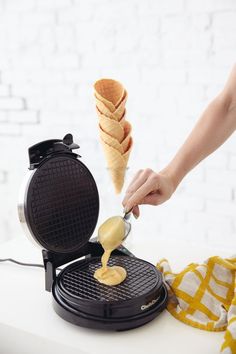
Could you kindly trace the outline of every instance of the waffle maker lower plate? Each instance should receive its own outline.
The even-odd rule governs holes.
[[[152,320],[166,307],[167,299],[167,291],[162,279],[162,275],[152,264],[137,258],[122,246],[113,252],[108,265],[121,265],[127,270],[127,278],[119,285],[110,287],[99,283],[93,276],[95,270],[101,266],[101,256],[103,251],[99,242],[89,241],[97,222],[99,206],[99,199],[96,184],[89,170],[79,159],[78,155],[71,151],[79,146],[74,144],[72,134],[67,134],[63,140],[55,139],[41,142],[29,148],[30,169],[31,173],[22,187],[18,208],[20,220],[31,239],[41,246],[45,270],[45,286],[47,291],[52,291],[54,309],[59,316],[70,322],[83,327],[111,330],[126,330],[140,326]],[[74,261],[57,274],[56,269],[72,261]]]
[[[100,258],[92,258],[89,260],[83,260],[73,264],[60,273],[53,287],[54,303],[54,308],[60,316],[71,322],[85,327],[115,330],[130,329],[141,325],[148,322],[159,314],[166,306],[167,295],[166,290],[162,283],[160,274],[153,265],[145,261],[135,257],[125,256],[111,256],[109,263],[110,266],[115,265],[123,266],[127,272],[127,277],[125,281],[117,286],[109,287],[99,283],[94,279],[93,275],[96,269],[101,266]]]

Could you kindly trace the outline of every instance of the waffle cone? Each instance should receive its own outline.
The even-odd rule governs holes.
[[[117,150],[111,146],[106,143],[102,140],[102,144],[106,159],[110,175],[112,179],[115,190],[117,194],[121,192],[124,182],[125,171],[126,171],[128,161],[133,142],[131,137],[130,142],[130,144],[126,153],[122,154]]]
[[[125,90],[122,100],[119,105],[113,113],[113,114],[118,121],[120,121],[120,120],[123,116],[125,111],[125,107],[127,100],[127,93]]]
[[[116,193],[120,193],[123,187],[125,174],[131,149],[132,149],[133,141],[131,135],[131,130],[132,128],[130,123],[126,121],[126,112],[127,92],[120,82],[110,79],[102,79],[95,82],[94,87],[95,92],[94,93],[96,101],[96,108],[99,121],[99,131],[101,143],[104,151],[108,169],[114,185]]]
[[[120,144],[118,140],[114,138],[102,130],[101,125],[100,127],[100,137],[103,142],[110,146],[111,146],[122,154],[124,153],[123,147],[122,144]]]
[[[111,119],[106,116],[102,114],[97,110],[98,115],[99,119],[99,123],[102,130],[120,142],[121,142],[124,140],[125,136],[125,131],[121,123],[116,121],[116,120]]]
[[[119,121],[118,120],[119,124],[123,127],[124,130],[124,126],[126,121],[126,109],[124,109],[123,115]]]
[[[129,143],[128,147],[126,151],[123,155],[124,160],[127,167],[129,157],[130,155],[130,153],[132,149],[133,144],[133,140],[132,137],[130,137],[129,142]]]
[[[105,105],[103,101],[101,101],[96,95],[96,91],[95,93],[96,105],[99,111],[103,114],[112,119],[119,121],[121,120],[125,113],[125,107],[127,99],[127,94],[126,90],[123,97],[118,107],[112,110]]]
[[[126,169],[124,166],[123,168],[115,169],[110,169],[109,167],[109,173],[111,177],[115,190],[116,194],[117,194],[121,193],[122,187],[123,189],[125,175]]]
[[[124,138],[121,143],[122,149],[123,147],[123,152],[126,152],[128,149],[130,145],[131,137],[132,126],[131,125],[128,121],[125,121],[124,126]]]
[[[117,120],[113,114],[114,113],[106,114],[102,113],[99,109],[97,105],[96,108],[97,114],[100,120],[101,117],[105,117],[109,119],[110,120],[114,121],[118,123],[120,123],[121,126],[124,127],[124,124],[126,120],[125,121],[126,117],[126,109],[124,109],[123,114],[119,120]]]
[[[103,79],[96,81],[94,85],[95,93],[95,94],[98,99],[99,100],[105,104],[108,109],[112,112],[114,112],[121,102],[123,98],[124,94],[124,89],[123,85],[119,82],[115,80],[109,79]]]

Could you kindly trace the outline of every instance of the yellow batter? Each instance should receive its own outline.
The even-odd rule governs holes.
[[[124,281],[127,275],[126,271],[123,267],[117,266],[108,267],[107,265],[111,252],[119,246],[122,242],[124,237],[125,231],[125,224],[123,218],[118,216],[110,218],[99,227],[98,234],[99,240],[104,250],[104,253],[101,259],[102,267],[95,271],[94,276],[99,282],[110,286],[117,285]]]

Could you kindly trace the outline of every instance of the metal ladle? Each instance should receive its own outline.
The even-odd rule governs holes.
[[[112,218],[118,218],[122,220],[124,224],[124,233],[121,237],[120,239],[121,243],[123,243],[129,234],[131,230],[131,223],[127,220],[129,220],[132,213],[132,210],[131,210],[127,212],[126,211],[123,217],[121,216],[116,216]],[[98,230],[98,234],[97,238],[101,243],[101,237],[105,236],[104,235],[102,236],[99,231],[100,231],[100,229],[110,218],[102,224]],[[116,234],[116,231],[113,227],[112,232],[112,234],[110,235]]]
[[[132,212],[132,208],[131,210],[125,213],[123,217],[123,218],[125,225],[125,231],[123,241],[126,239],[129,234],[131,230],[131,224],[128,220],[130,219]]]

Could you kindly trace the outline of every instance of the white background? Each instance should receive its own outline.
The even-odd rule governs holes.
[[[107,173],[105,160],[99,142],[92,83],[103,76],[120,80],[128,91],[127,118],[133,125],[134,145],[126,178],[126,185],[137,169],[150,167],[157,171],[165,166],[184,140],[206,106],[222,88],[235,61],[236,53],[236,2],[232,0],[38,0],[0,0],[0,202],[0,242],[19,236],[22,232],[18,221],[16,209],[19,188],[28,166],[27,148],[42,139],[61,138],[70,131],[81,146],[80,153],[96,179],[100,194],[101,209],[99,222],[115,213],[121,213],[121,196],[116,196]],[[201,244],[216,245],[235,252],[236,240],[236,141],[233,135],[226,144],[189,174],[170,201],[159,207],[142,207],[140,220],[133,222],[132,242],[137,242],[140,238],[185,240],[190,244]]]

